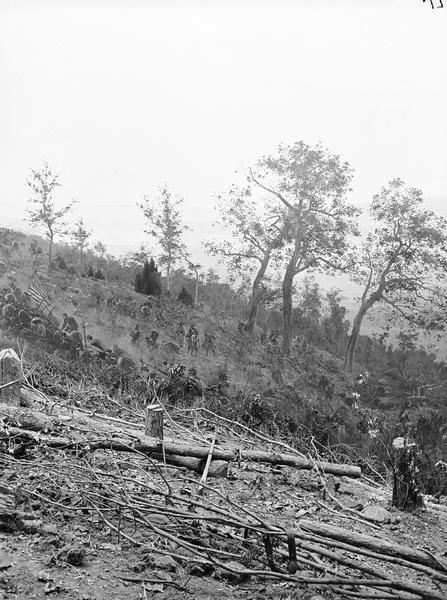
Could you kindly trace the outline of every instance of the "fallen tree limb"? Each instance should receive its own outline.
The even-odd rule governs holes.
[[[173,443],[165,440],[163,444],[159,440],[141,435],[141,431],[124,431],[116,427],[95,421],[82,414],[82,423],[90,426],[96,437],[98,433],[108,434],[109,441],[98,441],[94,443],[90,440],[78,439],[75,444],[80,447],[88,445],[92,449],[108,448],[119,451],[128,450],[129,442],[120,442],[119,437],[126,435],[133,438],[132,447],[143,454],[162,453],[169,455],[186,456],[206,459],[209,453],[209,446],[203,446]],[[361,477],[361,469],[356,466],[308,460],[295,455],[253,450],[228,449],[215,447],[213,451],[213,460],[234,461],[239,455],[243,459],[254,462],[290,466],[300,469],[311,470],[316,465],[325,472],[330,474],[357,478]],[[60,430],[62,425],[70,426],[72,422],[77,423],[74,409],[73,416],[67,415],[50,416],[28,409],[0,404],[0,415],[13,425],[19,425],[20,429],[31,431],[49,431],[53,429]],[[45,437],[45,443],[54,447],[54,440],[50,437]],[[67,438],[67,442],[63,446],[73,445],[73,441]]]
[[[442,570],[447,573],[447,566],[441,557],[433,557],[429,553],[393,542],[387,540],[382,538],[365,535],[343,529],[324,523],[306,520],[299,520],[299,527],[304,530],[315,534],[325,538],[330,538],[356,546],[369,549],[381,554],[402,558],[408,561],[428,566],[437,571]]]

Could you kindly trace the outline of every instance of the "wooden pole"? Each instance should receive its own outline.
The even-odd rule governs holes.
[[[200,480],[200,484],[198,493],[201,494],[203,491],[203,486],[206,482],[213,454],[213,452],[216,440],[216,432],[214,432],[210,447],[205,466],[203,473]]]

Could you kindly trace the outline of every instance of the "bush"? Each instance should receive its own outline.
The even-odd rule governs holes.
[[[188,292],[184,286],[183,286],[181,291],[178,297],[178,300],[184,304],[186,306],[192,307],[194,303],[193,300],[192,295]]]
[[[134,288],[136,292],[148,295],[159,296],[161,292],[161,275],[152,257],[150,262],[146,261],[143,267],[143,270],[138,272],[136,276]]]

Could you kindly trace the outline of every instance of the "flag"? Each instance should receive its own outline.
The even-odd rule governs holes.
[[[47,305],[51,305],[51,300],[49,296],[48,292],[44,284],[37,279],[35,279],[33,283],[29,285],[28,293],[39,305],[43,304]]]

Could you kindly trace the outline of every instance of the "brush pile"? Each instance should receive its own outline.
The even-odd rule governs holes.
[[[93,395],[102,399],[93,410],[67,403],[68,394],[54,395],[64,384],[54,385],[52,396],[24,387],[21,395],[28,407],[0,404],[0,504],[0,531],[14,535],[24,533],[51,535],[48,523],[56,524],[61,536],[66,528],[88,532],[88,540],[73,550],[70,560],[82,562],[99,537],[124,546],[139,548],[139,563],[134,569],[139,575],[117,574],[127,581],[147,582],[154,566],[170,572],[170,584],[187,592],[193,579],[213,577],[233,585],[255,590],[261,580],[269,589],[294,594],[298,590],[327,591],[341,598],[405,599],[442,600],[447,597],[447,560],[438,552],[392,541],[392,527],[398,528],[397,519],[380,519],[342,502],[340,489],[364,489],[366,497],[381,493],[379,487],[361,480],[358,466],[324,462],[311,447],[307,457],[280,440],[275,440],[242,424],[225,419],[203,407],[164,409],[165,434],[163,440],[144,436],[144,409],[123,404],[93,389]],[[212,464],[225,462],[225,469],[213,473]]]

